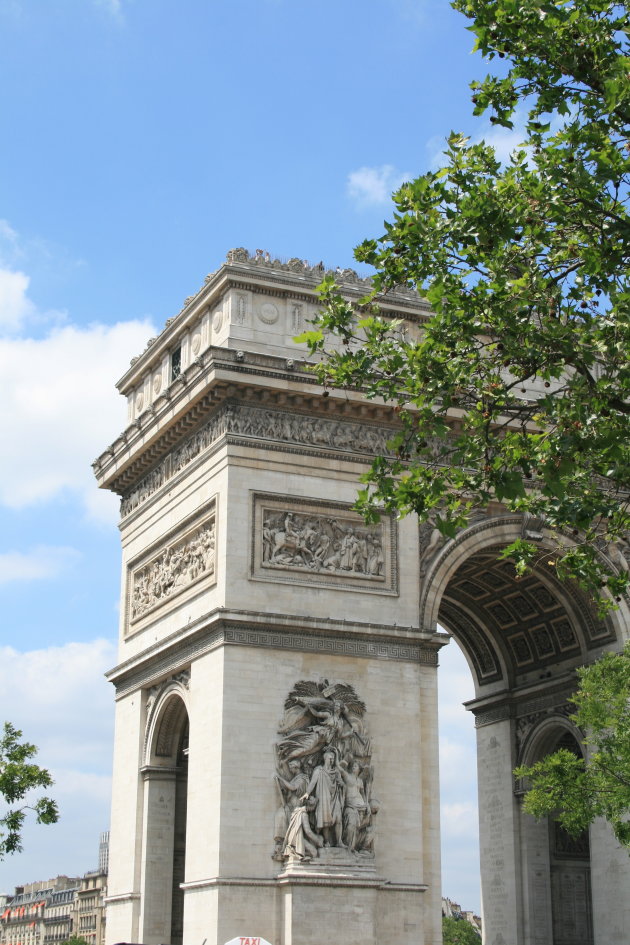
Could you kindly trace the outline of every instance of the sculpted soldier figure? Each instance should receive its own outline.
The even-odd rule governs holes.
[[[279,789],[280,797],[282,802],[276,813],[274,835],[276,847],[274,855],[278,857],[282,855],[290,819],[294,810],[301,802],[300,800],[304,794],[308,783],[308,777],[302,770],[301,762],[296,759],[289,761],[287,766],[292,777],[289,781],[279,775],[274,776]]]

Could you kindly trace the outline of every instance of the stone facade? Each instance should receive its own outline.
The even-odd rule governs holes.
[[[90,945],[104,945],[105,937],[105,900],[107,892],[107,871],[100,868],[92,872],[87,873],[82,877],[80,886],[76,894],[76,901],[74,925],[75,934],[84,939]]]
[[[102,484],[122,494],[123,593],[119,664],[110,675],[117,691],[117,729],[111,832],[108,941],[203,941],[219,945],[247,931],[278,945],[320,941],[323,913],[331,936],[349,942],[433,942],[439,933],[440,907],[437,805],[436,680],[437,652],[444,639],[417,627],[418,555],[399,552],[417,544],[415,524],[387,518],[369,528],[352,509],[360,473],[392,434],[392,418],[380,407],[323,398],[291,338],[315,311],[314,288],[322,273],[298,263],[277,265],[231,253],[229,264],[214,274],[134,364],[119,386],[128,399],[130,425],[94,466]],[[422,317],[422,305],[407,292],[392,302],[392,314],[407,310],[412,324]],[[354,280],[351,290],[358,295],[365,287]],[[401,595],[403,583],[416,593]]]
[[[275,945],[320,945],[322,940],[379,945],[439,945],[441,917],[436,694],[437,658],[444,626],[461,640],[475,678],[479,753],[484,932],[488,945],[562,945],[558,915],[570,915],[579,945],[609,945],[616,929],[598,891],[600,865],[615,862],[610,895],[619,896],[628,875],[605,832],[595,835],[580,867],[588,908],[581,917],[563,856],[537,859],[545,841],[524,818],[511,772],[517,759],[534,757],[564,734],[580,741],[565,713],[577,666],[622,643],[628,628],[627,605],[603,624],[577,589],[564,587],[542,568],[521,582],[497,551],[528,528],[544,548],[544,530],[494,507],[447,543],[432,528],[386,517],[370,528],[352,511],[360,476],[397,428],[396,415],[350,391],[323,395],[293,338],[314,312],[321,269],[235,250],[132,365],[117,386],[128,402],[128,426],[93,465],[100,485],[120,494],[123,579],[118,665],[108,674],[117,691],[107,941],[224,943],[238,936],[260,936]],[[418,337],[428,310],[418,297],[405,289],[386,298],[382,313],[399,319],[408,337]],[[348,296],[358,298],[367,288],[350,270],[339,274]]]

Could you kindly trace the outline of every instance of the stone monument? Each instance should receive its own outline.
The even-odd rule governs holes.
[[[359,478],[375,455],[386,451],[398,423],[393,412],[352,392],[322,392],[293,339],[315,313],[323,267],[235,249],[130,367],[117,386],[128,402],[128,427],[93,464],[100,485],[121,495],[122,589],[118,664],[108,675],[116,690],[116,725],[107,920],[108,941],[222,945],[249,931],[274,945],[440,945],[441,923],[436,691],[438,651],[452,632],[466,653],[477,688],[471,708],[478,728],[482,891],[487,945],[606,945],[630,941],[630,915],[620,907],[630,875],[628,859],[602,824],[574,844],[549,824],[536,824],[521,812],[522,787],[511,776],[516,762],[534,760],[560,743],[583,751],[568,705],[577,666],[623,644],[629,625],[627,601],[603,623],[577,588],[561,585],[544,564],[521,581],[497,551],[523,533],[546,548],[545,526],[493,507],[447,543],[429,526],[385,516],[369,527],[353,509]],[[400,320],[409,337],[418,337],[429,310],[416,294],[403,288],[386,296],[382,313]],[[349,297],[361,297],[367,287],[351,269],[336,273]]]

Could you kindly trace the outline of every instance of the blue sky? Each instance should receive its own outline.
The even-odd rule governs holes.
[[[378,236],[391,209],[389,193],[400,181],[435,165],[451,128],[493,141],[504,154],[519,138],[471,117],[469,81],[486,73],[464,21],[442,0],[186,0],[0,0],[0,389],[4,406],[0,420],[0,571],[2,715],[23,728],[55,775],[64,819],[57,827],[27,831],[26,852],[0,863],[0,891],[59,872],[80,873],[96,865],[98,832],[107,827],[113,703],[102,673],[114,663],[119,575],[117,500],[96,490],[89,463],[124,427],[124,405],[113,387],[132,357],[224,259],[228,249],[240,245],[342,266],[352,265],[352,247],[366,236]],[[473,725],[458,703],[472,696],[470,674],[452,645],[440,675],[444,704],[442,750],[445,893],[470,908],[479,907]]]

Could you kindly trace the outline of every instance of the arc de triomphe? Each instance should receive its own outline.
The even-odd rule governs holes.
[[[630,941],[629,860],[602,823],[577,841],[524,815],[512,769],[521,761],[531,762],[560,744],[581,752],[581,736],[569,718],[575,668],[623,645],[630,623],[626,602],[603,623],[577,588],[561,584],[544,568],[518,581],[496,552],[524,531],[545,548],[545,529],[495,508],[446,543],[410,518],[369,527],[351,510],[360,474],[390,438],[396,418],[384,407],[335,391],[324,397],[293,341],[317,308],[315,288],[323,272],[296,259],[283,263],[236,249],[131,365],[117,386],[128,402],[128,427],[94,464],[99,484],[120,494],[123,559],[119,662],[108,675],[116,690],[116,726],[107,921],[108,941],[221,945],[237,936],[260,936],[275,945],[395,945],[437,945],[441,940],[441,913],[436,693],[438,656],[446,628],[461,644],[473,673],[477,695],[469,705],[477,724],[484,939],[487,945],[611,945]],[[412,336],[428,313],[418,296],[405,290],[390,295],[382,311],[404,320]],[[366,290],[350,269],[337,274],[350,297]]]

